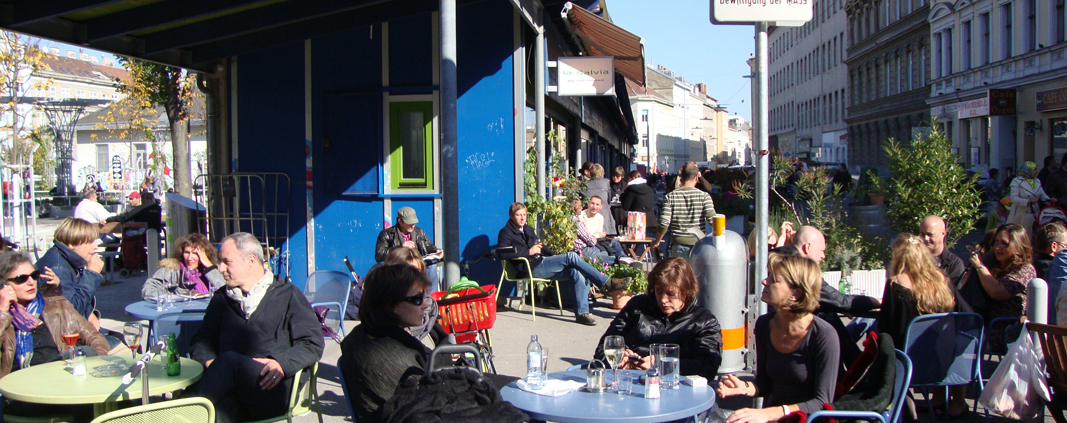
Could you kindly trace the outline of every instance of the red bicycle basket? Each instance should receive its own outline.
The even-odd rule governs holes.
[[[477,336],[477,331],[492,328],[496,318],[495,285],[484,285],[480,290],[476,288],[469,288],[453,292],[449,297],[445,298],[446,291],[431,292],[431,296],[437,301],[441,318],[440,322],[446,333],[456,334],[456,343],[464,343],[473,342]]]

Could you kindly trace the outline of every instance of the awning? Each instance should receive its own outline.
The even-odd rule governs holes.
[[[644,52],[641,38],[586,10],[569,2],[563,8],[561,13],[569,29],[584,52],[591,56],[614,56],[617,71],[641,85],[645,86],[645,75]]]

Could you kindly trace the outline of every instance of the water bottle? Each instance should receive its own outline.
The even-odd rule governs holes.
[[[167,355],[166,374],[169,376],[178,376],[181,372],[180,358],[178,353],[177,344],[175,337],[175,334],[172,333],[167,335]]]
[[[526,382],[529,387],[536,390],[542,388],[544,383],[544,375],[542,372],[542,348],[538,341],[537,335],[531,335],[531,340],[527,349],[527,370]]]
[[[848,271],[846,274],[846,270],[841,270],[841,278],[839,282],[839,291],[844,294],[848,295],[851,294],[852,286],[848,279]]]

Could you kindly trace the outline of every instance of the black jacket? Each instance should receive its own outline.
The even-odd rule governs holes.
[[[612,198],[607,201],[613,205],[617,205],[616,203],[621,202],[621,195],[627,186],[626,178],[624,178],[617,183],[613,182],[609,182],[611,191],[611,196]]]
[[[1061,206],[1067,204],[1067,171],[1063,167],[1059,167],[1048,175],[1047,180],[1047,185],[1042,185],[1047,195],[1053,199],[1057,199],[1057,204]]]
[[[524,225],[521,230],[509,219],[503,228],[498,232],[498,248],[503,247],[515,247],[515,253],[503,253],[499,255],[502,260],[509,260],[522,257],[527,258],[532,269],[526,269],[516,262],[516,269],[520,274],[516,277],[526,277],[530,271],[541,263],[543,256],[549,256],[553,255],[547,247],[542,247],[542,254],[530,256],[529,249],[541,241],[533,229],[530,225]]]
[[[403,245],[404,239],[400,231],[399,226],[395,225],[380,232],[376,242],[375,257],[375,262],[383,262],[390,251]],[[423,256],[437,252],[438,249],[428,237],[424,230],[416,226],[412,230],[411,239],[416,245],[419,254]]]
[[[226,288],[217,289],[206,310],[202,325],[191,340],[190,351],[191,358],[203,364],[225,352],[234,352],[250,358],[272,358],[280,364],[287,380],[297,371],[318,362],[324,352],[324,340],[320,324],[302,292],[282,278],[276,277],[251,317],[246,320],[239,304],[226,295]]]
[[[868,311],[879,308],[878,299],[866,296],[844,294],[823,280],[821,287],[819,306],[818,312],[843,313],[850,313],[854,314]]]
[[[633,211],[646,213],[646,218],[647,226],[652,227],[656,227],[658,220],[655,214],[655,195],[652,187],[647,184],[633,184],[626,188],[621,196],[622,208],[627,211]]]
[[[604,359],[603,344],[604,337],[611,335],[620,335],[624,337],[627,348],[644,357],[649,355],[649,346],[654,343],[670,343],[679,345],[680,367],[680,375],[700,375],[710,380],[715,377],[722,360],[722,339],[719,323],[712,313],[694,302],[681,311],[668,316],[661,311],[653,298],[643,294],[632,298],[613,320],[599,342],[594,355],[594,359]]]
[[[158,232],[162,229],[161,214],[161,205],[153,199],[147,199],[139,206],[130,209],[120,214],[111,216],[106,219],[107,222],[118,222],[122,223],[131,222],[142,222],[146,224],[147,228],[154,229]]]

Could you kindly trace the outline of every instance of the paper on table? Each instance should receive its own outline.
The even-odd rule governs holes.
[[[543,388],[538,390],[531,389],[524,380],[520,379],[517,382],[517,386],[522,390],[536,394],[554,397],[564,395],[582,388],[586,384],[581,382],[572,380],[563,380],[549,379],[545,380]]]

